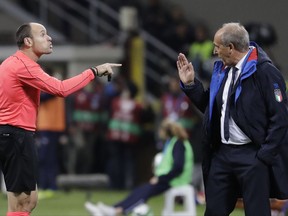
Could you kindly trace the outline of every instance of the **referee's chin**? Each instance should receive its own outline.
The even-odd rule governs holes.
[[[51,47],[49,48],[48,48],[46,52],[43,54],[51,54],[53,52],[53,48]]]

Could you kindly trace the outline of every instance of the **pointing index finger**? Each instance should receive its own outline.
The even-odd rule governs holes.
[[[122,66],[122,64],[110,63],[108,64],[112,67],[118,67]]]

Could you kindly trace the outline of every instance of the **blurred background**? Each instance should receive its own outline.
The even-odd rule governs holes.
[[[210,81],[211,69],[216,58],[213,54],[213,34],[225,22],[241,22],[250,33],[250,39],[261,45],[286,78],[288,67],[286,58],[288,32],[286,24],[287,14],[284,0],[273,1],[265,0],[242,1],[212,0],[201,1],[196,0],[53,0],[0,0],[0,62],[16,51],[15,32],[20,25],[26,22],[38,22],[43,24],[53,40],[53,53],[42,57],[39,62],[48,73],[61,79],[77,74],[89,67],[107,62],[115,62],[124,64],[108,83],[105,79],[98,79],[90,85],[75,94],[60,100],[45,94],[41,95],[41,104],[38,122],[38,142],[40,161],[40,190],[54,192],[61,188],[67,189],[78,186],[89,187],[89,179],[94,182],[91,186],[106,187],[112,190],[128,190],[148,180],[152,174],[151,165],[155,154],[161,150],[162,144],[157,138],[158,123],[164,118],[170,118],[182,123],[189,132],[195,156],[195,169],[193,183],[199,196],[197,202],[201,203],[201,196],[203,189],[200,164],[202,159],[201,148],[201,124],[202,116],[179,90],[179,82],[175,63],[179,52],[186,54],[189,60],[193,62],[198,77],[208,86]],[[53,196],[53,193],[43,194],[43,198]],[[58,106],[55,110],[49,108]],[[95,185],[95,181],[100,183]]]

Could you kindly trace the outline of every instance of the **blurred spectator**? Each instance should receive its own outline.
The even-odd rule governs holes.
[[[199,78],[200,79],[205,82],[210,82],[211,72],[210,68],[205,68],[205,63],[209,61],[213,55],[213,51],[214,47],[212,39],[210,37],[208,28],[206,24],[204,23],[198,23],[195,27],[195,40],[190,46],[189,50],[188,57],[192,62],[195,70],[198,74]]]
[[[152,178],[147,182],[136,188],[125,198],[112,206],[108,206],[100,202],[96,205],[92,203],[88,202],[85,203],[85,207],[91,215],[95,216],[104,215],[114,216],[127,215],[133,215],[132,211],[135,207],[148,201],[152,197],[161,194],[172,187],[177,187],[189,184],[191,181],[193,166],[193,153],[191,145],[187,139],[188,135],[184,128],[179,124],[166,119],[161,122],[158,132],[159,139],[164,143],[163,148],[161,153],[158,153],[154,165],[154,170]],[[148,213],[140,215],[152,215]]]
[[[162,5],[160,0],[148,0],[146,5],[144,7],[142,14],[143,22],[142,27],[151,34],[157,38],[161,40],[165,39],[164,38],[164,31],[162,31],[168,27],[168,13],[167,13]]]
[[[32,15],[39,16],[40,14],[40,9],[39,11],[40,2],[38,1],[30,1],[16,0],[16,3],[20,5],[21,7],[22,8],[28,12],[34,14]]]
[[[245,25],[245,27],[247,30],[249,34],[250,40],[255,42],[262,47],[269,56],[274,63],[275,64],[278,66],[274,56],[271,50],[271,47],[277,43],[277,38],[278,40],[277,34],[275,29],[271,24],[265,23],[259,22],[261,23],[254,22],[250,22]]]
[[[119,73],[118,75],[114,76],[111,82],[107,83],[104,88],[104,97],[105,109],[110,109],[111,107],[112,100],[116,97],[120,96],[121,93],[126,86],[126,81],[124,80],[129,78],[125,76],[127,75],[126,74],[122,75],[122,73]],[[126,66],[125,64],[124,68],[128,68],[126,63]],[[122,70],[120,71],[122,72]]]
[[[52,197],[57,189],[56,180],[57,175],[61,172],[61,166],[63,169],[63,145],[67,144],[66,130],[65,105],[65,99],[63,98],[54,96],[47,93],[42,92],[40,98],[40,103],[37,122],[37,132],[36,132],[38,148],[39,160],[39,180],[38,185],[39,189],[39,193],[38,195],[39,199],[48,198]],[[50,67],[45,70],[51,75],[60,79],[61,79],[62,75],[56,71],[52,71]]]
[[[75,8],[71,6],[64,1],[58,1],[60,2],[55,1],[56,4],[63,10],[65,14],[61,21],[61,25],[60,27],[63,32],[68,39],[73,41],[74,42],[79,42],[79,38],[83,36],[78,34],[75,30],[74,23],[72,22],[68,22],[72,20],[68,17],[72,17],[85,24],[87,24],[90,22],[89,18],[89,14],[82,13],[83,10],[88,10],[90,6],[90,2],[86,0],[82,0],[81,1],[77,1],[73,2],[76,3],[77,7]],[[85,37],[87,38],[83,39],[88,41],[88,37]],[[59,24],[59,19],[58,22]]]
[[[182,7],[179,5],[171,5],[173,6],[169,7],[170,8],[169,13],[169,26],[171,26],[176,25],[183,22],[187,22],[187,19],[184,12]]]
[[[141,134],[139,140],[137,143],[137,147],[135,151],[136,164],[135,179],[135,185],[139,184],[144,181],[151,175],[151,171],[147,165],[147,161],[152,161],[154,153],[157,151],[155,144],[155,127],[156,115],[155,108],[153,103],[153,99],[152,99],[146,95],[144,100],[140,102],[142,107],[141,116]],[[112,82],[106,85],[105,94],[105,106],[107,110],[111,109],[114,98],[119,98],[126,87],[127,86],[126,82],[129,80],[128,76],[121,74],[120,72],[118,76],[113,77]],[[138,94],[136,92],[132,94]]]
[[[107,120],[107,110],[104,109],[104,99],[103,97],[104,93],[103,82],[96,80],[92,82],[83,89],[74,94],[72,100],[72,123],[69,129],[71,139],[72,147],[70,154],[70,172],[79,174],[99,172],[104,172],[105,168],[105,149],[103,143],[105,129],[104,124]]]
[[[179,53],[177,52],[187,53],[188,51],[189,46],[194,40],[194,27],[187,19],[183,10],[180,6],[176,4],[169,7],[168,15],[167,19],[168,25],[166,29],[165,30],[161,29],[165,32],[164,42],[176,52]],[[173,62],[174,66],[175,62]]]
[[[112,8],[117,11],[119,11],[119,9],[123,6],[129,6],[137,8],[139,10],[141,9],[141,5],[140,5],[139,1],[131,0],[103,0],[104,3],[108,5]]]
[[[157,152],[156,139],[156,110],[154,106],[153,107],[155,101],[154,101],[146,95],[142,104],[143,105],[143,109],[141,117],[141,127],[142,129],[140,142],[139,142],[136,154],[137,161],[136,174],[135,185],[137,185],[141,184],[151,177],[152,173],[151,167],[147,166],[147,162],[151,162],[152,163],[154,156]]]
[[[182,92],[179,86],[179,78],[175,76],[170,76],[168,79],[168,91],[165,91],[161,98],[161,106],[162,119],[167,118],[171,120],[179,122],[188,132],[189,140],[193,147],[194,155],[194,169],[192,183],[198,193],[199,199],[199,203],[201,199],[203,201],[204,191],[202,173],[201,167],[202,159],[202,152],[200,130],[201,130],[202,120],[200,114],[191,103],[187,96]]]
[[[137,93],[137,88],[135,84],[127,81],[123,87],[120,95],[113,98],[111,102],[110,112],[110,116],[108,124],[107,139],[109,152],[108,161],[107,172],[110,178],[111,189],[122,189],[134,187],[135,177],[135,164],[136,160],[135,155],[142,131],[141,124],[143,107],[134,98]]]
[[[176,52],[179,53],[179,52],[186,53],[187,55],[189,46],[194,40],[194,31],[192,25],[190,24],[186,21],[181,21],[183,22],[179,22],[172,26],[166,34],[164,41],[166,44]]]
[[[246,24],[245,27],[249,33],[250,40],[254,41],[255,42],[262,47],[268,47],[276,44],[277,40],[277,35],[275,30],[273,26],[269,24],[265,23],[258,23],[252,22]]]

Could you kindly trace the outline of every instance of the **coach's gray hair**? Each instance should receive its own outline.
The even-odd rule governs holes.
[[[235,49],[241,52],[244,52],[248,50],[249,48],[249,35],[247,31],[244,26],[239,23],[224,23],[222,27],[223,32],[221,36],[222,43],[224,46],[228,46],[230,42],[231,43],[235,46]]]

